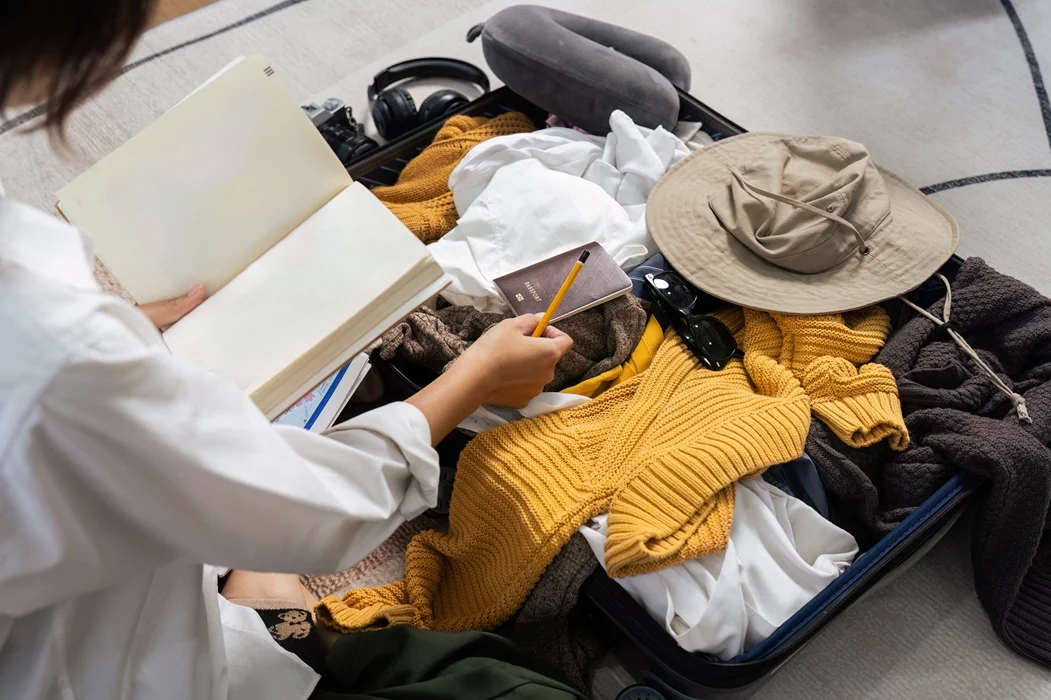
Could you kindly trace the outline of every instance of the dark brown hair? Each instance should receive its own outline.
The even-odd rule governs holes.
[[[136,41],[149,24],[157,0],[0,0],[0,106],[4,106],[13,91],[42,80],[46,90],[45,119],[43,126],[57,134],[75,107],[118,75]]]

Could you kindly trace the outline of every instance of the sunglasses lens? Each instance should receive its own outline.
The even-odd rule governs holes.
[[[737,344],[730,330],[722,323],[715,318],[700,316],[691,316],[676,324],[678,330],[685,344],[689,347],[705,366],[714,370],[721,370],[732,358],[737,348]]]
[[[653,277],[651,284],[662,298],[666,302],[676,309],[687,314],[693,307],[696,301],[696,295],[692,288],[674,273],[665,272]]]

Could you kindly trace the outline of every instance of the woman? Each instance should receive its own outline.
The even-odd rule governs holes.
[[[305,698],[319,678],[309,666],[276,645],[257,611],[217,596],[217,572],[209,564],[235,568],[223,593],[230,598],[266,597],[307,601],[294,572],[334,572],[361,559],[403,523],[435,503],[438,478],[435,444],[483,402],[520,407],[540,391],[573,341],[551,329],[540,340],[528,337],[536,322],[530,317],[504,322],[483,336],[447,373],[411,399],[373,411],[321,435],[271,425],[234,385],[168,355],[155,326],[172,323],[201,300],[202,292],[148,310],[155,323],[134,307],[101,292],[92,277],[92,256],[79,233],[56,219],[0,196],[0,678],[0,698],[148,698]],[[152,0],[0,1],[0,107],[47,103],[46,126],[57,133],[75,106],[115,75],[151,16]]]

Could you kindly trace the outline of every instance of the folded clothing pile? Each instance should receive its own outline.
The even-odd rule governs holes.
[[[701,368],[702,347],[689,333],[667,332],[633,300],[607,304],[576,321],[586,326],[550,388],[579,395],[539,404],[526,417],[499,415],[460,455],[448,529],[428,531],[411,540],[406,557],[406,580],[321,601],[318,619],[345,632],[401,623],[441,630],[493,628],[513,616],[534,589],[550,596],[560,582],[576,591],[591,562],[581,562],[582,545],[684,648],[732,659],[774,632],[864,551],[890,532],[962,468],[987,479],[973,549],[976,588],[998,634],[1015,651],[1046,666],[1051,666],[1051,547],[1045,540],[1051,499],[1051,301],[977,260],[961,267],[950,295],[893,333],[885,309],[874,305],[911,293],[951,257],[960,236],[952,217],[901,178],[878,167],[862,144],[832,137],[748,134],[711,143],[689,131],[641,128],[617,110],[605,137],[560,127],[534,131],[512,121],[452,156],[437,141],[429,158],[440,164],[439,186],[413,194],[405,216],[453,281],[442,296],[453,307],[416,313],[384,338],[383,357],[397,355],[440,372],[488,326],[509,313],[492,280],[595,239],[627,271],[641,297],[645,274],[661,274],[671,264],[696,289],[722,301],[713,315],[733,334],[744,360],[735,357],[720,372]],[[404,193],[425,169],[438,172],[422,159],[406,168]],[[682,308],[678,317],[660,319],[678,330],[704,309]],[[547,606],[531,600],[526,617],[539,629]]]
[[[492,629],[510,619],[531,595],[524,626],[563,635],[569,625],[546,625],[544,614],[562,614],[593,564],[601,565],[686,649],[731,659],[760,643],[852,564],[857,553],[890,531],[962,466],[994,480],[974,549],[979,592],[1001,636],[1029,657],[1044,661],[1051,620],[1039,607],[1050,600],[1040,545],[1051,494],[1051,302],[973,259],[957,277],[952,332],[918,318],[893,335],[885,308],[873,304],[913,287],[939,266],[958,238],[952,219],[898,178],[875,167],[862,145],[840,139],[750,135],[703,146],[695,155],[670,131],[641,129],[616,111],[605,139],[560,127],[488,138],[466,152],[448,177],[449,196],[458,219],[429,249],[453,280],[441,309],[417,311],[386,335],[378,353],[442,371],[488,327],[510,315],[493,279],[596,239],[634,279],[634,293],[559,323],[578,342],[549,388],[568,400],[544,400],[521,415],[495,414],[460,456],[446,531],[424,531],[408,544],[405,581],[327,598],[318,606],[319,621],[346,633],[401,623],[437,630]],[[744,352],[717,372],[702,367],[696,347],[649,315],[641,303],[643,275],[669,271],[672,261]],[[981,357],[1013,388],[1005,390],[971,364],[956,331],[968,335]],[[1026,426],[1015,414],[1022,400],[1038,418]],[[564,653],[578,678],[586,653]],[[911,225],[931,234],[922,240],[901,238]],[[536,600],[539,594],[558,597],[559,606]],[[580,560],[587,544],[596,562]],[[743,305],[729,306],[702,291]]]
[[[783,317],[748,310],[726,309],[719,316],[737,335],[746,356],[718,372],[706,371],[673,332],[665,339],[648,369],[582,406],[488,430],[470,442],[460,458],[447,532],[423,532],[408,545],[406,580],[376,589],[355,589],[342,598],[327,597],[318,607],[319,619],[343,632],[400,623],[445,630],[494,628],[514,613],[568,538],[591,517],[609,512],[605,562],[613,577],[639,575],[727,549],[737,481],[800,456],[812,413],[832,419],[835,432],[859,447],[888,436],[907,444],[894,383],[887,371],[875,364],[855,369],[878,351],[889,329],[889,320],[878,306],[847,316]]]
[[[469,150],[486,140],[501,136],[534,131],[534,126],[527,116],[518,112],[511,112],[492,118],[458,115],[447,120],[439,130],[431,144],[405,166],[394,186],[375,187],[372,191],[422,242],[429,243],[437,240],[455,226],[457,213],[448,182],[450,174]]]
[[[442,296],[453,305],[470,305],[482,311],[505,312],[508,308],[492,281],[498,277],[595,240],[626,270],[650,257],[656,251],[645,221],[646,200],[655,183],[668,169],[691,152],[681,140],[662,128],[651,130],[636,126],[626,114],[616,110],[610,117],[610,134],[603,138],[564,128],[551,128],[488,140],[469,151],[448,179],[459,217],[456,227],[428,248],[453,281]]]

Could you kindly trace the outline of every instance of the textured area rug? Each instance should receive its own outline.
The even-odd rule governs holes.
[[[564,0],[556,5],[657,35],[679,47],[690,59],[694,73],[692,93],[748,129],[843,135],[865,143],[881,164],[931,192],[961,222],[961,254],[979,256],[1051,294],[1051,110],[1041,68],[1051,71],[1051,4],[1040,0],[681,0]],[[238,54],[266,54],[298,99],[338,95],[364,115],[365,88],[377,71],[399,59],[429,55],[456,56],[482,64],[480,46],[463,42],[467,28],[513,2],[460,0],[366,2],[359,0],[225,0],[150,31],[124,76],[72,119],[68,157],[55,157],[43,133],[19,134],[21,126],[33,126],[32,111],[0,127],[0,175],[11,196],[49,210],[60,187],[150,122]],[[1051,698],[1051,675],[1009,654],[997,641],[973,593],[967,529],[959,526],[918,565],[844,613],[781,670],[758,694],[761,699],[858,698]],[[402,551],[417,522],[405,527],[372,555],[339,577],[309,577],[309,586],[324,593],[397,579],[403,570]],[[612,698],[627,676],[613,666],[599,696]],[[419,84],[410,90],[419,98],[427,91]]]
[[[380,586],[400,580],[405,577],[405,550],[410,540],[417,534],[425,530],[442,528],[443,522],[426,516],[421,516],[405,524],[368,556],[351,568],[334,574],[308,575],[300,577],[304,584],[318,598],[344,593],[351,588]]]

